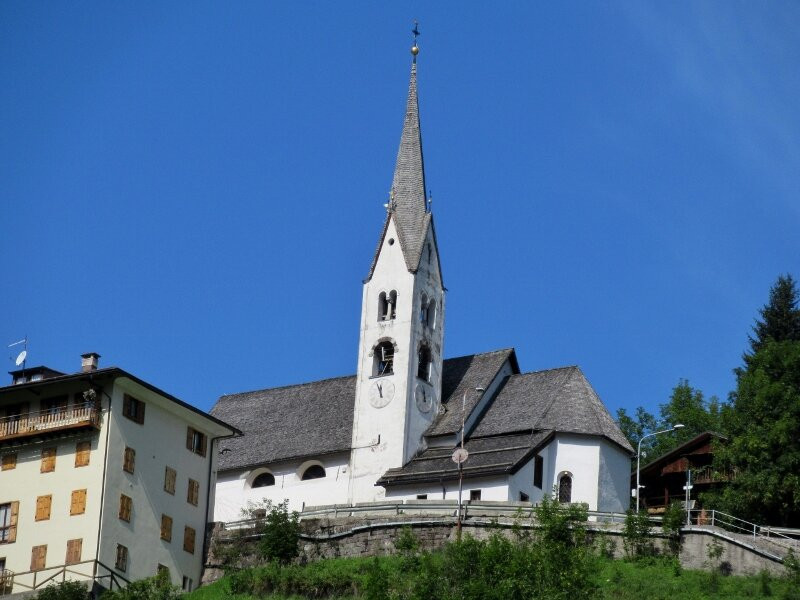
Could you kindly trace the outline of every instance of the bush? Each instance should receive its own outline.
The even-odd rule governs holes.
[[[89,593],[87,586],[85,582],[69,581],[65,581],[54,584],[48,586],[39,592],[36,596],[36,600],[87,600]]]
[[[166,574],[160,574],[153,577],[133,582],[123,589],[112,591],[106,591],[101,596],[101,600],[176,600],[180,598],[182,594],[178,587],[173,587]]]
[[[636,560],[646,556],[652,556],[654,553],[653,545],[650,536],[650,524],[648,514],[644,511],[637,512],[633,510],[628,510],[626,516],[623,532],[623,544],[626,557],[630,560]]]
[[[677,502],[673,502],[667,508],[662,519],[662,530],[669,539],[669,548],[672,555],[677,556],[680,551],[681,545],[680,530],[684,523],[686,518],[686,513],[681,504]]]
[[[259,546],[260,556],[269,561],[276,561],[281,564],[289,564],[299,553],[298,547],[300,528],[299,530],[298,512],[288,512],[288,499],[273,506],[268,500],[266,504],[267,508],[266,520],[261,532],[262,536]]]

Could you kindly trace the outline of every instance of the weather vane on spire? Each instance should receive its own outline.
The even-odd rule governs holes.
[[[411,52],[413,56],[413,61],[416,62],[416,57],[419,52],[419,48],[417,45],[417,38],[420,34],[418,27],[418,22],[416,19],[414,22],[414,27],[412,31],[413,37],[414,35],[413,41],[413,45],[411,49]]]

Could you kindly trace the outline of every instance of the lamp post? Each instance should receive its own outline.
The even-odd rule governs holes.
[[[462,397],[462,415],[460,448],[456,449],[453,455],[453,459],[458,465],[459,478],[458,499],[457,522],[457,538],[461,540],[462,510],[463,471],[463,464],[466,460],[468,455],[464,447],[465,427],[465,406],[467,394],[466,388]],[[485,391],[485,388],[479,387],[475,387],[475,391],[480,393]]]
[[[646,438],[673,431],[684,427],[684,424],[677,424],[669,429],[658,431],[645,435],[639,440],[637,450],[637,466],[636,489],[636,512],[639,513],[640,503],[640,492],[641,488],[640,483],[640,469],[641,447],[642,441]]]

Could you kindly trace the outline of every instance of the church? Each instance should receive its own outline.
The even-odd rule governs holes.
[[[220,442],[214,521],[237,521],[248,501],[288,501],[292,511],[315,505],[346,504],[394,499],[458,499],[460,473],[465,500],[537,502],[553,492],[561,502],[585,502],[591,510],[623,512],[629,507],[632,448],[577,365],[522,373],[514,349],[510,348],[445,359],[443,355],[446,300],[433,215],[427,199],[417,89],[417,48],[415,42],[405,116],[387,211],[363,287],[357,367],[355,375],[222,396],[210,414],[242,431],[244,435]]]

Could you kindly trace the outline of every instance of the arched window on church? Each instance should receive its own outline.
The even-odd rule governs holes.
[[[380,376],[393,374],[394,345],[389,341],[383,341],[374,348],[373,353],[373,376]]]
[[[386,320],[387,311],[388,307],[387,296],[385,292],[381,292],[379,295],[378,304],[378,321]]]
[[[315,479],[324,478],[326,475],[324,468],[320,465],[316,464],[313,464],[306,469],[301,476],[301,480],[303,481]]]
[[[420,322],[427,325],[428,319],[428,300],[427,295],[423,293],[421,299],[419,318]]]
[[[275,485],[275,479],[272,473],[266,472],[258,475],[252,482],[251,487],[254,488],[266,487]]]
[[[418,355],[418,369],[417,376],[425,381],[429,381],[430,377],[431,363],[431,352],[429,346],[426,344],[421,344]]]
[[[387,313],[389,315],[388,319],[395,319],[397,311],[397,292],[393,289],[389,294],[388,301],[389,305]]]
[[[572,494],[572,477],[570,473],[565,473],[560,476],[558,484],[558,501],[561,503],[570,503]]]
[[[436,315],[436,307],[437,307],[435,299],[431,298],[428,305],[427,311],[427,315],[426,326],[434,330],[435,325]]]
[[[429,265],[431,263],[432,253],[432,249],[430,244],[427,244],[427,261]]]

